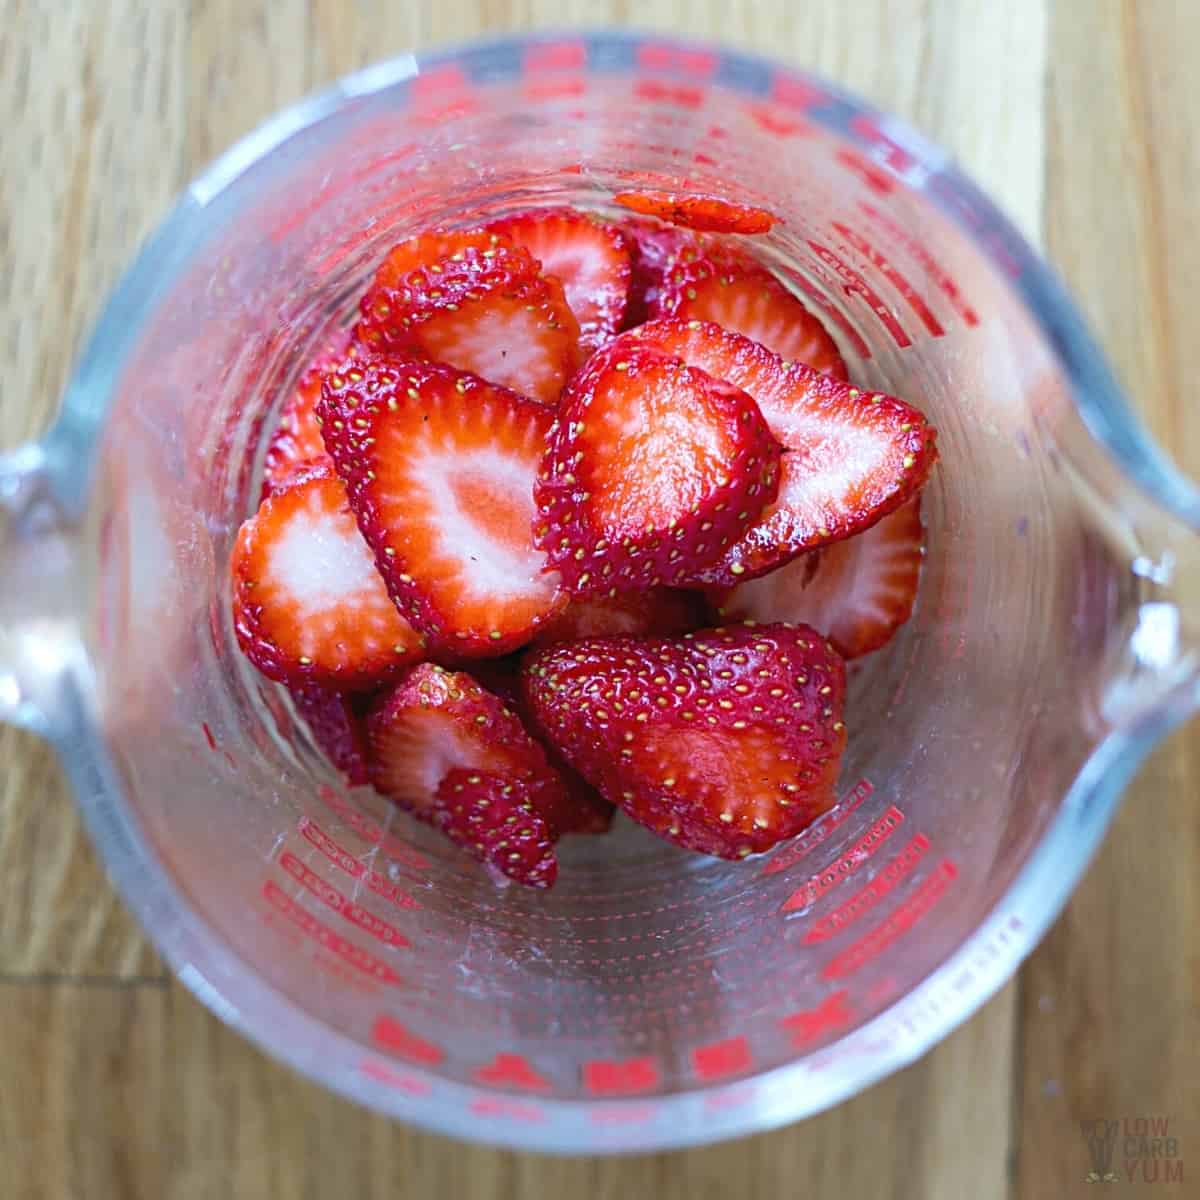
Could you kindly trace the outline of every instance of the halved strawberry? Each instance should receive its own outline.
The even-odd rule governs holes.
[[[361,786],[369,783],[366,729],[361,709],[363,698],[314,684],[305,684],[289,688],[297,711],[307,725],[316,744],[351,786]]]
[[[266,496],[296,469],[329,461],[325,449],[315,410],[320,397],[323,371],[352,352],[347,334],[341,332],[306,368],[293,391],[285,400],[264,458],[262,495]]]
[[[561,280],[568,305],[579,322],[581,347],[586,355],[618,332],[624,317],[631,271],[629,247],[619,228],[581,212],[565,208],[533,210],[494,222],[488,228],[528,251],[541,265],[542,272]]]
[[[589,595],[688,582],[739,537],[773,498],[777,487],[779,452],[755,403],[745,393],[648,346],[639,346],[625,333],[596,353],[569,384],[550,434],[535,494],[539,512],[535,538],[571,593]]]
[[[681,194],[664,191],[646,190],[622,192],[614,196],[615,203],[640,214],[659,218],[670,223],[698,231],[745,234],[758,234],[770,231],[777,218],[765,209],[728,201],[712,195]]]
[[[371,688],[423,656],[423,641],[396,609],[356,524],[343,483],[328,465],[292,473],[240,528],[230,562],[235,632],[244,654],[268,677],[294,685],[313,682],[344,691]]]
[[[554,848],[555,834],[530,800],[524,787],[499,774],[454,768],[443,780],[436,793],[433,821],[450,839],[480,861],[528,887],[550,888],[556,880],[558,866]]]
[[[705,631],[678,639],[623,637],[592,639],[533,652],[526,660],[521,681],[533,715],[564,757],[608,798],[641,823],[679,845],[728,859],[763,851],[799,832],[834,803],[834,786],[846,737],[842,716],[845,676],[843,663],[819,634],[805,626],[748,624]]]
[[[685,230],[648,220],[628,219],[620,227],[630,247],[632,267],[625,318],[625,328],[632,328],[649,319],[657,301],[669,263],[686,247],[698,247],[702,244],[697,236]]]
[[[540,629],[531,644],[541,647],[593,637],[626,634],[667,636],[691,632],[708,623],[709,610],[704,598],[699,592],[657,586],[640,592],[623,592],[615,596],[579,597],[572,599],[565,610]]]
[[[445,260],[460,257],[468,250],[480,252],[493,249],[500,241],[489,229],[474,228],[462,230],[434,230],[412,237],[392,247],[374,276],[372,288],[393,289],[400,287],[407,275],[418,268],[435,266]]]
[[[701,581],[726,588],[769,572],[803,552],[853,535],[895,510],[922,487],[937,459],[936,430],[917,409],[897,398],[853,387],[800,363],[789,364],[751,340],[710,323],[674,318],[647,323],[622,336],[654,347],[746,391],[756,400],[773,435],[783,445],[778,496],[763,514],[719,560],[696,573]]]
[[[847,377],[846,368],[836,344],[820,321],[762,265],[729,247],[722,247],[711,242],[682,247],[668,264],[652,315],[710,321],[762,344],[787,361],[801,362],[843,380]]]
[[[349,490],[350,504],[395,602],[412,623],[429,636],[433,649],[464,657],[500,655],[529,641],[537,629],[565,605],[567,598],[533,542],[534,482],[554,417],[546,407],[464,372],[440,364],[398,359],[355,360],[326,375],[320,408],[326,445]]]
[[[376,279],[361,300],[361,318],[355,330],[355,338],[369,351],[421,357],[445,363],[548,404],[556,403],[565,382],[579,364],[579,328],[558,280],[542,274],[536,260],[526,251],[494,233],[486,235],[494,241],[485,250],[468,244],[449,257],[427,266],[418,266],[393,283]]]
[[[512,709],[465,672],[450,671],[429,662],[413,668],[397,685],[379,697],[366,716],[371,781],[377,790],[406,809],[428,817],[442,779],[455,768],[498,773],[529,788],[552,787],[558,782],[539,743],[531,738]]]
[[[799,557],[777,571],[732,589],[717,599],[720,614],[734,620],[805,622],[823,632],[840,654],[849,660],[882,647],[910,617],[916,597],[923,554],[923,529],[918,495],[862,533]]]

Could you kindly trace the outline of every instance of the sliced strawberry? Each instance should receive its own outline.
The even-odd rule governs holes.
[[[539,742],[562,787],[541,788],[537,793],[537,806],[552,830],[558,834],[579,833],[604,833],[611,827],[614,810],[558,753],[543,737],[539,728],[526,711],[520,687],[520,661],[516,654],[499,659],[479,660],[471,664],[470,672],[477,681],[501,700],[507,708],[519,717],[529,735]]]
[[[527,733],[517,715],[500,699],[465,672],[448,671],[431,663],[422,663],[409,672],[394,688],[382,695],[366,715],[371,781],[377,790],[406,809],[428,817],[441,782],[450,771],[457,768],[501,774],[531,790],[554,787],[557,781],[540,744]]]
[[[558,280],[540,273],[539,264],[529,253],[495,234],[488,235],[495,243],[485,250],[469,245],[430,266],[417,266],[393,285],[376,280],[363,296],[355,337],[368,351],[428,358],[464,370],[548,404],[556,403],[565,382],[579,364],[579,328]]]
[[[554,848],[555,834],[531,801],[525,788],[504,775],[460,769],[448,772],[437,790],[433,815],[434,823],[454,842],[480,861],[526,887],[551,888],[557,877],[558,866]]]
[[[923,529],[918,495],[862,533],[799,557],[776,572],[735,587],[717,600],[722,615],[734,620],[804,622],[823,632],[843,658],[855,658],[882,647],[908,619],[915,603],[923,554]]]
[[[235,631],[244,653],[266,676],[290,684],[317,683],[340,690],[359,690],[376,685],[423,656],[423,641],[394,606],[354,520],[342,482],[327,465],[293,473],[240,528],[230,563]]]
[[[306,368],[293,391],[284,402],[263,462],[263,497],[268,494],[296,469],[328,461],[315,410],[320,397],[323,371],[351,353],[348,334],[340,333]]]
[[[367,738],[360,697],[313,684],[306,684],[290,688],[295,708],[307,725],[315,742],[331,763],[346,779],[351,786],[361,786],[369,783]]]
[[[697,572],[700,580],[720,588],[735,585],[779,567],[800,553],[858,533],[904,503],[922,487],[937,459],[936,431],[916,408],[892,396],[858,389],[800,363],[788,364],[755,342],[710,323],[669,319],[646,324],[622,336],[653,346],[742,389],[756,400],[774,436],[784,446],[778,495],[759,520],[717,562]]]
[[[631,251],[632,267],[624,328],[632,328],[649,319],[655,307],[668,265],[687,247],[700,247],[701,243],[697,236],[685,230],[651,221],[630,219],[620,225]]]
[[[531,712],[563,756],[607,797],[638,821],[677,844],[728,859],[763,851],[799,832],[834,803],[834,785],[846,736],[842,716],[845,682],[844,665],[819,634],[805,626],[747,625],[710,630],[676,639],[621,637],[593,639],[534,652],[527,657],[521,681]]]
[[[587,354],[612,337],[621,326],[625,313],[631,270],[629,247],[619,228],[575,210],[558,208],[533,210],[492,223],[488,228],[528,251],[541,265],[542,272],[562,282],[566,299],[579,324],[581,346]]]
[[[710,321],[762,344],[785,360],[800,362],[843,380],[847,377],[845,365],[835,342],[820,321],[763,266],[733,249],[708,243],[682,247],[668,265],[654,310],[654,316]]]
[[[326,445],[348,487],[350,502],[394,600],[412,623],[429,636],[434,649],[465,657],[503,654],[523,644],[567,602],[556,575],[544,572],[545,559],[532,543],[533,485],[554,415],[550,410],[510,391],[444,365],[414,361],[372,359],[356,361],[326,375],[320,410]]]
[[[593,637],[625,634],[667,636],[691,632],[708,623],[708,607],[701,593],[658,586],[642,592],[624,592],[615,596],[579,597],[571,600],[565,610],[545,625],[534,638],[533,646],[546,646]]]
[[[665,221],[697,231],[745,234],[758,234],[770,231],[777,218],[765,209],[732,202],[708,195],[687,195],[663,191],[648,190],[623,192],[614,196],[615,203],[639,214],[656,217]]]
[[[743,392],[654,349],[630,341],[633,334],[624,334],[596,353],[570,383],[551,431],[536,491],[539,514],[535,537],[568,589],[578,596],[689,582],[744,532],[776,494],[779,450],[753,400]]]
[[[445,260],[464,255],[465,251],[485,251],[493,249],[499,242],[491,230],[476,228],[463,230],[435,230],[418,235],[398,244],[391,249],[376,273],[371,287],[385,289],[394,289],[401,286],[406,276],[416,269],[433,267]]]

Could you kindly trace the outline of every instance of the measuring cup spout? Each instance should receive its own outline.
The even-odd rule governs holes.
[[[87,667],[79,632],[79,616],[86,591],[79,533],[56,492],[52,455],[42,443],[32,443],[0,457],[0,719],[49,736],[54,730],[64,681],[81,678]]]

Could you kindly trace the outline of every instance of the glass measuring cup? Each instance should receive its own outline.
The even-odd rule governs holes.
[[[114,296],[71,385],[60,421],[42,442],[0,460],[0,713],[41,731],[57,745],[115,881],[184,982],[228,1022],[306,1073],[384,1111],[458,1135],[559,1150],[635,1149],[702,1141],[777,1124],[830,1105],[926,1049],[1002,984],[1057,911],[1101,836],[1122,787],[1148,745],[1197,705],[1197,495],[1138,430],[1070,306],[1021,240],[937,152],[904,128],[812,80],[743,55],[628,35],[507,41],[384,64],[276,119],[197,180]],[[825,315],[857,377],[913,398],[938,422],[944,459],[926,495],[930,550],[917,613],[896,644],[855,671],[842,805],[807,834],[765,858],[735,865],[681,855],[634,830],[564,843],[562,880],[548,897],[498,889],[451,849],[367,792],[345,792],[321,764],[282,696],[241,662],[228,625],[224,570],[233,533],[256,496],[263,410],[280,401],[311,350],[348,319],[363,281],[389,243],[421,227],[562,200],[604,209],[613,191],[658,182],[760,202],[782,218],[762,255]]]

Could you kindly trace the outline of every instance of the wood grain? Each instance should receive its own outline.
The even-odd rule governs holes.
[[[467,1147],[391,1125],[307,1084],[234,1037],[170,982],[102,881],[50,758],[30,739],[0,730],[0,1156],[4,1197],[177,1198],[469,1195],[498,1200],[538,1193],[701,1198],[847,1195],[864,1200],[1083,1196],[1088,1159],[1075,1121],[1101,1115],[1169,1114],[1200,1171],[1200,1114],[1196,1093],[1200,754],[1193,725],[1158,753],[1131,794],[1114,836],[1068,911],[1020,979],[920,1063],[837,1109],[798,1127],[706,1150],[617,1161],[558,1161]],[[627,22],[734,42],[821,71],[909,119],[954,152],[1068,274],[1157,431],[1200,472],[1200,415],[1187,387],[1200,366],[1191,303],[1200,290],[1200,247],[1191,228],[1199,182],[1200,92],[1191,81],[1200,17],[1189,1],[963,4],[956,0],[777,1],[567,0],[191,0],[8,0],[0,6],[0,364],[0,447],[45,427],[77,344],[120,265],[186,177],[270,112],[338,74],[402,49],[499,30]]]

